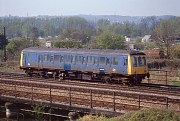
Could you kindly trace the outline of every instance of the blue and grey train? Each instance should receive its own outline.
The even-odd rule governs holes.
[[[96,78],[107,81],[119,80],[120,81],[125,81],[129,83],[141,83],[142,79],[146,78],[147,76],[149,79],[149,74],[146,62],[146,56],[143,52],[131,50],[121,50],[99,49],[87,49],[65,48],[47,48],[31,47],[25,49],[21,51],[20,68],[23,69],[29,75],[38,74],[44,76],[51,74],[55,77],[60,77],[58,78],[62,79],[66,78],[69,74],[74,74],[74,77],[79,77],[82,79],[83,75],[87,75],[91,77],[91,79]]]

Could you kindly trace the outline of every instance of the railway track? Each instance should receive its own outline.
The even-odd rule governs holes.
[[[101,108],[106,109],[113,111],[119,111],[124,109],[125,111],[128,107],[128,110],[136,110],[142,107],[149,107],[160,108],[164,107],[170,109],[180,111],[180,104],[179,93],[176,93],[173,97],[168,91],[164,89],[168,88],[160,87],[165,90],[161,92],[157,92],[157,86],[152,88],[143,85],[135,86],[120,85],[112,84],[95,83],[91,82],[86,82],[75,80],[66,80],[64,81],[54,80],[51,78],[47,79],[36,77],[28,77],[24,74],[8,73],[0,73],[0,91],[1,97],[5,96],[6,97],[13,97],[12,101],[13,100],[20,100],[21,98],[31,100],[32,102],[37,101],[45,102],[49,102],[51,104],[58,103],[71,106],[75,105],[76,106],[80,106],[87,107],[91,109],[97,109]],[[176,87],[177,88],[170,88],[174,91],[180,89]],[[171,93],[173,93],[172,91],[171,89]]]
[[[4,79],[21,80],[28,81],[33,82],[33,81],[45,83],[60,84],[67,85],[72,86],[70,85],[75,85],[81,87],[90,88],[103,89],[115,91],[120,92],[124,92],[135,93],[140,94],[138,93],[153,95],[167,96],[167,97],[180,99],[180,87],[177,86],[153,84],[142,83],[142,84],[136,86],[132,85],[128,86],[129,85],[117,84],[111,84],[92,82],[88,81],[72,80],[68,80],[59,81],[58,79],[54,80],[53,78],[46,79],[39,77],[29,77],[24,74],[12,73],[7,73],[1,72],[0,75],[0,79]]]

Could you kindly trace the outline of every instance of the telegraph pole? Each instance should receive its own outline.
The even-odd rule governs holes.
[[[7,59],[6,50],[7,41],[6,36],[6,31],[4,26],[4,61],[5,63]]]

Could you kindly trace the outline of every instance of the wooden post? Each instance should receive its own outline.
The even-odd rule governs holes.
[[[31,85],[31,96],[32,104],[34,102],[33,93],[33,85]]]
[[[115,100],[115,92],[113,92],[113,109],[114,113],[116,110],[116,106],[115,103],[116,105]]]
[[[50,105],[52,105],[52,94],[51,89],[51,85],[49,86],[50,90]]]
[[[167,71],[165,71],[166,73],[166,86],[167,84],[167,80],[168,82],[167,77]]]
[[[166,109],[168,109],[169,102],[168,101],[168,96],[166,99]]]
[[[138,107],[140,110],[140,104],[141,100],[140,99],[140,95],[138,95]]]
[[[15,98],[17,98],[17,94],[16,83],[14,89],[15,87],[15,96],[14,94]]]
[[[69,89],[69,104],[71,107],[71,86]]]
[[[93,108],[92,103],[92,90],[90,90],[90,108],[92,109]]]

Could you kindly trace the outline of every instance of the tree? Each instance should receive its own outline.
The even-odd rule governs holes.
[[[161,49],[165,48],[166,54],[167,52],[167,56],[169,59],[170,55],[170,50],[173,43],[174,37],[174,33],[175,27],[173,21],[169,20],[161,20],[159,24],[153,29],[153,37],[156,43],[159,47]]]
[[[29,47],[31,45],[30,41],[24,38],[15,38],[11,40],[6,47],[8,55],[8,58],[14,59],[15,58],[19,58],[19,57],[21,50],[23,50],[25,48]]]
[[[120,35],[112,33],[105,32],[103,33],[98,36],[97,36],[96,40],[97,44],[97,48],[113,49],[123,49],[127,46],[125,46],[124,37]]]
[[[56,40],[53,44],[53,46],[60,48],[82,48],[82,43],[79,41],[73,40],[71,39],[59,40],[60,39]]]

